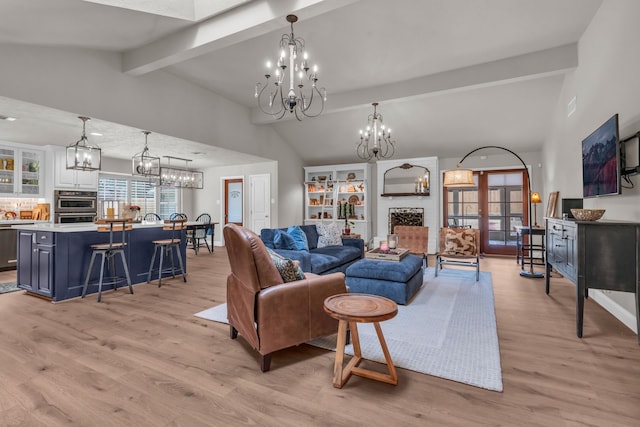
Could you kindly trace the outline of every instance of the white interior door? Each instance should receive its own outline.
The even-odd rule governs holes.
[[[255,233],[259,234],[261,229],[266,228],[271,228],[270,213],[270,174],[261,174],[259,175],[253,175],[249,176],[250,188],[250,220],[251,228]]]

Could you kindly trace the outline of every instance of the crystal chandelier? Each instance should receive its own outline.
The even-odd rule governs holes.
[[[190,170],[187,163],[193,160],[169,156],[162,156],[168,159],[168,166],[162,166],[160,169],[160,183],[164,186],[171,186],[179,188],[203,189],[203,172],[201,171]],[[183,161],[185,165],[184,168],[171,167],[171,160]]]
[[[132,158],[132,175],[155,177],[160,177],[160,158],[152,155],[149,150],[147,141],[150,131],[141,131],[145,136],[145,143],[143,151],[134,155]]]
[[[377,160],[392,157],[395,151],[395,142],[391,138],[391,129],[384,126],[382,114],[377,113],[378,102],[372,103],[374,110],[373,114],[368,116],[368,125],[365,131],[360,130],[360,141],[357,146],[357,154],[359,158],[369,161],[373,158]]]
[[[92,146],[90,145],[86,136],[86,122],[90,120],[90,117],[80,116],[78,117],[83,123],[82,137],[78,141],[66,147],[66,169],[85,171],[95,171],[101,169],[101,149],[97,146]]]
[[[291,33],[282,35],[280,43],[280,53],[274,72],[273,89],[267,96],[264,92],[269,85],[272,69],[272,65],[269,60],[266,65],[268,70],[265,75],[266,79],[265,83],[256,83],[254,95],[261,110],[277,119],[282,119],[287,111],[294,114],[297,120],[301,120],[305,117],[315,117],[322,113],[326,99],[326,92],[325,88],[318,89],[317,84],[318,79],[317,66],[310,72],[304,39],[295,37],[293,31],[293,24],[299,19],[294,15],[287,15],[286,20],[291,24]],[[311,83],[310,89],[305,93],[304,84],[307,80]],[[287,68],[288,68],[288,90],[284,88]],[[314,95],[319,101],[314,104]],[[319,103],[319,107],[315,106]]]

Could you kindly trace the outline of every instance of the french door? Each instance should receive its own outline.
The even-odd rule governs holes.
[[[528,212],[527,195],[528,182],[525,170],[487,170],[474,172],[474,186],[461,188],[445,187],[443,192],[444,212],[444,223],[450,226],[467,226],[480,229],[481,233],[481,253],[491,254],[515,255],[516,247],[516,226],[527,225]]]

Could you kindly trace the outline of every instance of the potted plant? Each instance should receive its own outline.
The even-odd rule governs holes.
[[[355,224],[354,223],[353,221],[350,221],[350,217],[355,214],[355,210],[353,205],[349,203],[343,203],[341,206],[344,219],[345,223],[344,228],[344,234],[347,235],[351,234],[351,230],[350,227]]]
[[[349,235],[351,234],[351,230],[350,227],[355,224],[353,223],[355,222],[349,221],[347,217],[345,217],[345,222],[344,233],[345,235]]]

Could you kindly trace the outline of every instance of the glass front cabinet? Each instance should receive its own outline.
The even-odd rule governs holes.
[[[337,165],[305,167],[305,204],[304,208],[305,224],[324,223],[335,222],[341,230],[349,227],[351,234],[359,234],[361,238],[368,242],[371,233],[370,204],[368,184],[370,165],[366,164],[345,164]]]
[[[44,151],[32,149],[7,146],[0,144],[0,195],[18,197],[42,197],[44,192],[44,183],[42,179],[42,166],[44,163]]]

